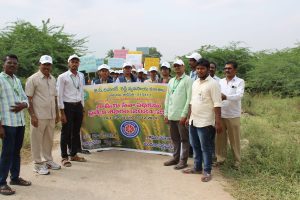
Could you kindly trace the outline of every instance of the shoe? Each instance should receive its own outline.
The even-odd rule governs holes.
[[[81,149],[80,150],[79,148],[78,153],[85,154],[91,154],[90,151]]]
[[[6,184],[5,185],[1,185],[0,188],[0,194],[4,195],[8,196],[6,195],[11,195],[15,194],[15,190],[14,190]]]
[[[80,157],[77,155],[74,156],[72,156],[70,157],[70,161],[84,162],[88,161],[83,157]]]
[[[201,170],[197,170],[194,168],[189,168],[181,171],[185,174],[202,174],[202,168]]]
[[[57,170],[61,169],[61,166],[58,164],[52,161],[48,161],[47,160],[46,165],[48,169]]]
[[[27,186],[30,186],[31,184],[31,182],[29,181],[24,180],[23,178],[19,177],[19,178],[15,180],[12,180],[10,181],[10,185]]]
[[[164,161],[164,166],[170,166],[178,164],[178,161],[177,161],[173,159],[170,160],[165,162]]]
[[[177,170],[183,169],[187,167],[188,166],[186,162],[179,162],[178,164],[174,166],[174,169]]]
[[[46,165],[42,164],[35,164],[34,169],[33,171],[39,174],[40,175],[46,175],[50,174],[50,172],[47,167]]]

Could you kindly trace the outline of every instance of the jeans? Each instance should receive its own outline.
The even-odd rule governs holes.
[[[212,126],[208,126],[199,128],[192,125],[190,125],[189,128],[190,142],[193,148],[194,154],[194,166],[195,170],[200,171],[202,171],[202,161],[204,164],[204,172],[211,173],[212,167],[212,156],[214,145],[215,128]]]
[[[0,186],[7,184],[6,180],[10,171],[11,176],[10,179],[12,180],[16,180],[19,178],[20,170],[20,164],[21,160],[20,155],[20,151],[22,147],[24,137],[25,127],[25,126],[14,127],[8,126],[3,126],[5,132],[5,136],[3,140],[2,141],[2,150],[0,160]]]
[[[81,144],[80,143],[80,130],[83,118],[83,108],[81,103],[76,104],[68,103],[64,102],[64,107],[65,105],[64,111],[68,122],[62,125],[61,136],[61,154],[62,158],[68,158],[68,154],[67,152],[68,146],[71,151],[69,156],[74,156],[76,155]]]

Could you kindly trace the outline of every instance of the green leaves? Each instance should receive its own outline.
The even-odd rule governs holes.
[[[75,53],[80,55],[85,53],[88,49],[84,46],[88,38],[75,39],[75,35],[69,34],[63,32],[64,27],[60,26],[50,25],[50,18],[46,21],[42,21],[42,27],[37,27],[26,21],[17,21],[12,23],[0,32],[0,54],[1,58],[8,54],[16,54],[19,58],[19,64],[18,74],[19,76],[28,77],[38,69],[38,63],[40,56],[47,54],[53,57],[53,74],[57,75],[62,72],[67,70],[67,60],[68,56]]]

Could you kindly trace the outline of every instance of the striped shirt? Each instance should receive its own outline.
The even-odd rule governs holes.
[[[1,71],[0,76],[0,116],[1,124],[7,126],[11,126],[15,127],[20,126],[25,126],[24,110],[20,111],[21,112],[15,113],[10,111],[11,107],[12,106],[13,106],[18,102],[23,103],[24,101],[28,105],[28,100],[26,95],[22,87],[21,82],[14,74],[13,78],[7,74]]]

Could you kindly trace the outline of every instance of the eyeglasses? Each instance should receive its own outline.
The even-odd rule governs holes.
[[[225,67],[224,70],[232,70],[234,68],[231,68]]]

